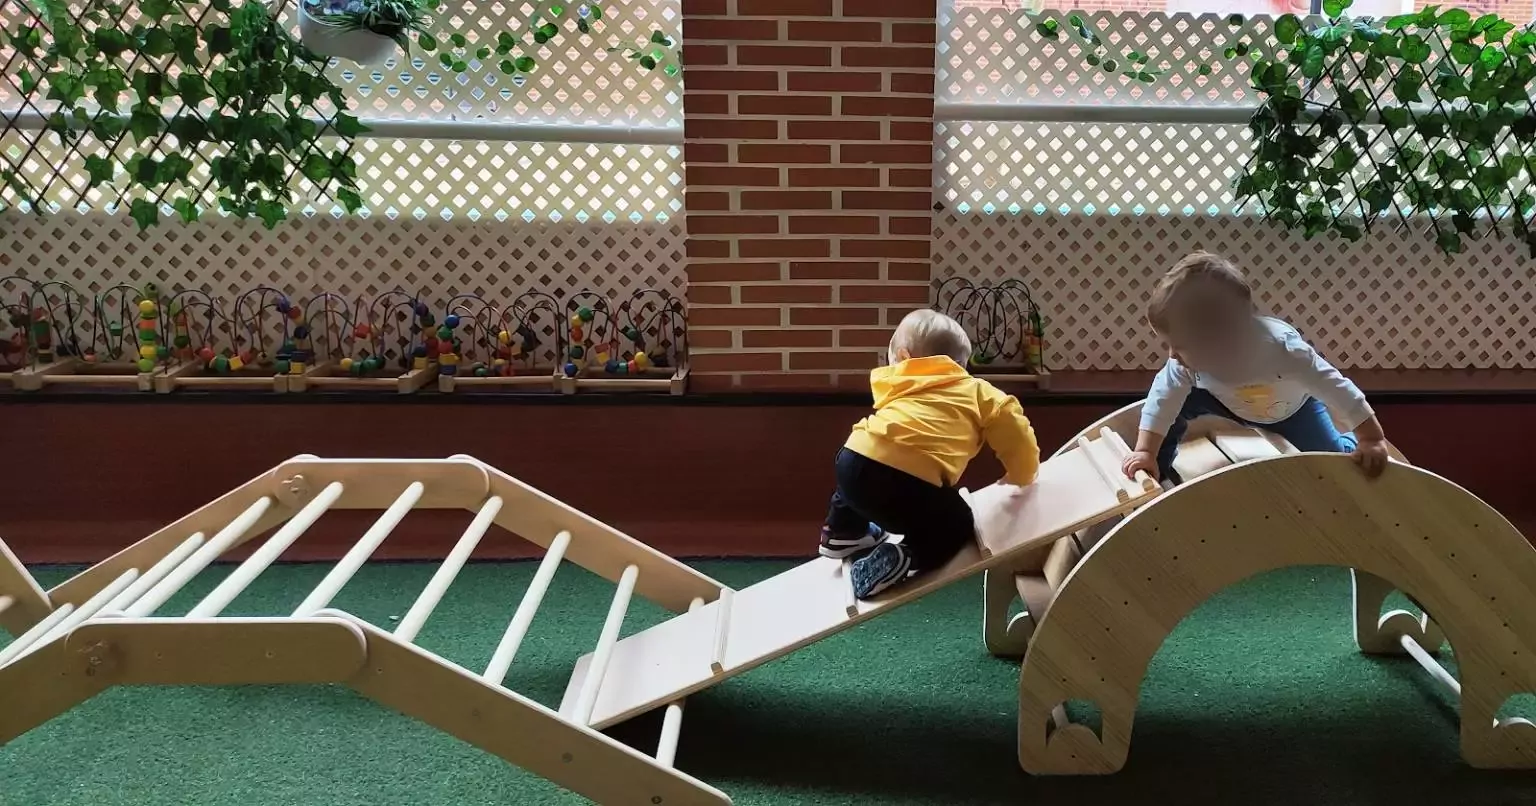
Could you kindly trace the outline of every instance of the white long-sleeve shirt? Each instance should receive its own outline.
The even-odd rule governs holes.
[[[1312,397],[1327,406],[1344,432],[1351,431],[1375,414],[1360,389],[1319,355],[1290,324],[1274,318],[1260,317],[1261,333],[1239,372],[1216,376],[1208,372],[1192,370],[1171,357],[1156,377],[1143,407],[1140,429],[1165,435],[1179,413],[1192,388],[1205,389],[1238,416],[1253,423],[1273,423],[1287,419]]]

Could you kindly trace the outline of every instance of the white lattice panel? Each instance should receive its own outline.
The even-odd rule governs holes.
[[[1292,321],[1334,364],[1346,367],[1399,368],[1508,368],[1536,366],[1536,291],[1529,282],[1531,261],[1526,246],[1514,240],[1475,242],[1462,255],[1446,257],[1423,234],[1382,228],[1355,245],[1330,235],[1309,240],[1251,216],[1191,216],[944,213],[936,217],[935,280],[961,275],[976,281],[1018,277],[1028,282],[1047,320],[1047,365],[1054,369],[1152,369],[1164,359],[1143,320],[1145,301],[1157,277],[1184,254],[1201,248],[1230,256],[1255,279],[1261,309]]]
[[[1115,75],[1085,64],[1076,37],[1066,34],[1068,11],[1046,11],[1046,15],[1060,19],[1064,34],[1055,42],[1037,35],[1025,9],[956,7],[953,0],[942,0],[937,88],[941,100],[970,103],[1061,103],[1108,104],[1173,103],[1202,106],[1253,105],[1258,101],[1249,85],[1250,59],[1227,60],[1222,53],[1239,42],[1268,43],[1272,18],[1248,17],[1240,27],[1230,26],[1225,15],[1092,11],[1076,12],[1100,32],[1108,54],[1118,56],[1135,50],[1149,56],[1148,67],[1167,65],[1168,72],[1151,85],[1123,76],[1124,65]],[[1209,76],[1198,75],[1202,64],[1212,67]]]
[[[684,239],[680,223],[525,222],[361,219],[301,215],[268,232],[257,222],[214,217],[191,225],[158,226],[141,233],[127,216],[65,213],[45,217],[10,211],[0,214],[0,276],[16,274],[34,281],[63,280],[87,295],[119,283],[141,286],[152,281],[168,292],[193,288],[225,300],[258,286],[272,286],[299,300],[326,290],[346,297],[373,296],[396,288],[422,293],[437,311],[452,294],[473,293],[506,303],[527,290],[542,290],[561,299],[577,290],[593,290],[617,300],[640,288],[655,288],[682,297]]]

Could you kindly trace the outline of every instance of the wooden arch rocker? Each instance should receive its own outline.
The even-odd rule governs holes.
[[[1194,424],[1175,467],[1186,482],[1116,523],[1111,520],[1058,541],[1045,552],[1022,558],[1019,567],[989,572],[986,584],[985,642],[996,655],[1025,654],[1020,680],[1019,755],[1023,769],[1035,774],[1103,774],[1118,771],[1126,761],[1142,679],[1154,654],[1175,626],[1206,599],[1232,584],[1262,572],[1298,565],[1332,565],[1352,569],[1354,588],[1354,630],[1363,653],[1409,654],[1461,698],[1461,755],[1478,768],[1536,768],[1536,726],[1524,718],[1495,719],[1510,696],[1536,691],[1536,551],[1508,521],[1468,491],[1434,474],[1407,464],[1400,455],[1379,479],[1368,480],[1345,455],[1303,454],[1276,437],[1213,420]],[[1114,432],[1134,438],[1141,405],[1136,403],[1098,423],[1086,433]],[[1093,703],[1100,712],[1100,731],[1068,721],[1064,705],[1072,701]],[[1392,590],[1402,590],[1434,616],[1380,611]],[[1459,682],[1432,658],[1447,637],[1455,648],[1461,677]],[[1008,529],[1009,513],[994,509],[978,529]],[[1021,598],[1027,611],[1009,619],[1008,607]]]

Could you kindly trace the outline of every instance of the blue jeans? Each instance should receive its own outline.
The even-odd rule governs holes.
[[[1258,423],[1247,421],[1237,416],[1208,390],[1196,388],[1191,390],[1177,417],[1171,426],[1160,448],[1157,460],[1162,479],[1172,478],[1172,466],[1178,447],[1186,432],[1189,420],[1206,415],[1214,415],[1281,436],[1302,452],[1331,452],[1352,453],[1358,444],[1353,434],[1340,434],[1335,427],[1324,405],[1314,398],[1310,398],[1291,416],[1281,421],[1272,423]]]

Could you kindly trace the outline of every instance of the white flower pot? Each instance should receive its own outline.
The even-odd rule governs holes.
[[[365,30],[343,30],[338,26],[326,23],[310,15],[306,3],[301,3],[299,9],[299,26],[301,42],[311,50],[320,55],[346,59],[365,66],[381,64],[397,52],[398,46],[394,40]]]

